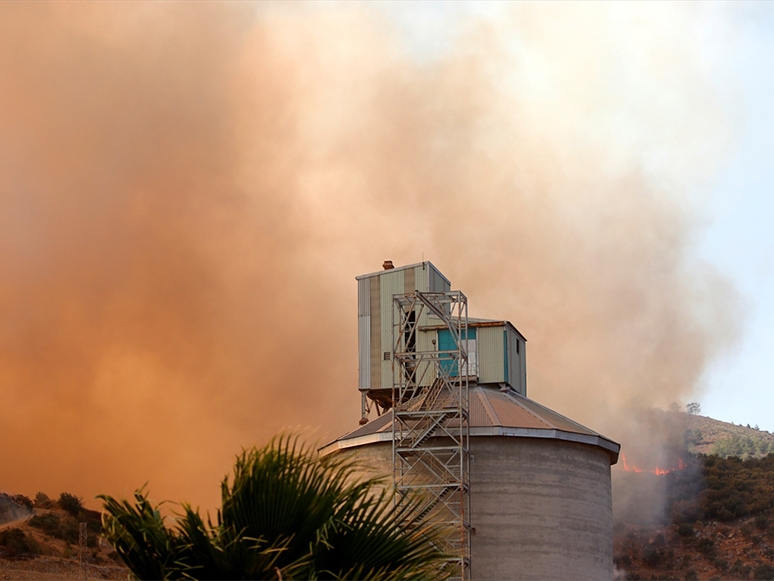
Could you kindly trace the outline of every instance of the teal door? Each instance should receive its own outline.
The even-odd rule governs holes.
[[[440,355],[440,364],[444,371],[449,373],[449,377],[457,377],[459,372],[456,357],[457,346],[454,341],[451,332],[447,329],[443,329],[438,332],[438,348]],[[476,340],[476,328],[468,327],[467,338],[463,332],[462,340]]]

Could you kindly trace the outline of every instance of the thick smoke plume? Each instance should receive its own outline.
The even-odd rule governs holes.
[[[0,6],[0,317],[0,489],[21,493],[127,494],[148,480],[154,498],[186,499],[210,507],[217,503],[218,482],[241,447],[264,441],[283,427],[315,426],[324,440],[355,427],[358,418],[355,275],[376,270],[385,258],[399,265],[430,259],[469,297],[473,316],[508,318],[528,337],[529,396],[624,443],[643,436],[624,411],[639,406],[665,406],[690,396],[706,364],[733,334],[732,293],[722,278],[693,258],[692,243],[701,219],[687,193],[713,175],[728,130],[696,46],[703,14],[682,6],[518,5],[449,20],[444,44],[432,51],[407,45],[399,8],[335,5],[7,3]]]

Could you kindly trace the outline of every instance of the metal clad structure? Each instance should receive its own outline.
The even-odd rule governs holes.
[[[526,341],[520,336],[520,350],[519,354],[520,370],[520,380],[523,388],[522,395],[527,396],[527,377],[526,354]]]
[[[386,410],[390,408],[389,393],[392,387],[392,363],[389,358],[392,350],[392,300],[394,296],[416,292],[446,293],[450,291],[451,285],[448,279],[429,261],[396,268],[392,268],[356,277],[358,286],[359,387],[364,395],[363,412],[371,408],[364,398],[369,397]],[[526,341],[516,328],[507,321],[472,319],[470,325],[473,340],[466,344],[470,359],[466,373],[481,383],[504,384],[526,396],[526,368],[525,353]],[[422,310],[417,319],[416,348],[422,352],[437,349],[443,340],[438,333],[443,327],[442,320],[427,310]],[[426,386],[433,382],[431,377],[420,380],[421,385]]]
[[[396,268],[390,268],[356,277],[358,284],[358,368],[359,388],[363,395],[363,420],[370,409],[369,398],[385,409],[389,407],[389,394],[392,388],[392,362],[385,358],[385,353],[390,353],[393,347],[391,329],[393,296],[418,291],[426,292],[430,291],[443,292],[450,290],[450,282],[431,262],[423,262]],[[422,350],[431,350],[438,336],[435,331],[417,333],[417,347]],[[422,312],[418,322],[420,326],[439,324],[440,320],[429,316],[427,312]],[[433,380],[427,377],[421,385],[429,385]]]
[[[412,293],[416,290],[415,281],[415,272],[416,268],[408,268],[404,271],[404,286],[403,293],[406,294]]]
[[[391,261],[385,261],[382,271],[358,277],[359,382],[362,406],[361,426],[367,424],[371,401],[376,403],[376,413],[393,409],[394,474],[396,487],[401,499],[418,486],[432,495],[423,511],[423,519],[452,526],[455,532],[444,533],[445,550],[458,567],[460,579],[468,576],[470,528],[466,517],[469,510],[469,482],[468,382],[478,374],[475,331],[469,335],[466,297],[459,291],[451,292],[451,283],[429,262],[395,268]],[[444,326],[449,336],[443,346],[437,329],[419,330],[432,324]]]
[[[381,378],[381,309],[381,293],[380,286],[381,279],[378,277],[366,279],[370,282],[370,309],[371,315],[370,319],[371,323],[370,336],[370,375],[371,379],[370,384],[371,389],[378,389],[382,387]]]
[[[496,326],[482,327],[478,329],[479,359],[479,383],[500,383],[506,381],[504,356],[505,352],[504,343],[505,339],[504,334],[506,326]]]
[[[526,387],[522,383],[522,372],[523,368],[521,364],[520,353],[522,350],[520,340],[511,329],[506,329],[505,334],[507,341],[508,367],[509,384],[515,388],[519,393],[526,394]]]
[[[449,292],[451,289],[451,284],[449,280],[433,266],[429,263],[431,267],[429,271],[429,292]]]
[[[465,323],[450,323],[453,307],[452,295],[465,299],[429,261],[397,268],[387,261],[382,271],[358,276],[358,306],[359,384],[363,406],[361,427],[322,449],[322,453],[351,453],[386,472],[392,471],[398,493],[424,486],[430,494],[424,517],[431,522],[453,524],[461,534],[447,536],[449,554],[461,554],[461,577],[485,579],[612,579],[612,530],[610,466],[617,461],[620,445],[526,398],[526,338],[507,320],[469,319],[465,305]],[[369,422],[368,414],[374,401],[378,417]],[[432,370],[420,377],[422,368]]]
[[[370,297],[371,279],[363,279],[358,281],[358,353],[359,367],[358,371],[359,381],[359,388],[361,391],[368,390],[371,386],[371,302]]]
[[[393,338],[392,320],[393,316],[393,296],[404,294],[405,282],[405,269],[395,269],[386,271],[380,278],[381,286],[381,351],[381,381],[379,385],[383,388],[392,388],[393,379],[392,362],[391,358]]]

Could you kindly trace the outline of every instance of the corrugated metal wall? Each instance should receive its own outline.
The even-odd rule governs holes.
[[[504,336],[505,326],[497,326],[495,327],[482,327],[478,328],[478,345],[479,383],[498,383],[506,381],[505,374],[505,338]]]
[[[416,290],[415,282],[416,278],[415,274],[416,268],[410,268],[403,271],[404,273],[404,286],[403,293],[407,294],[412,293]]]
[[[450,285],[437,269],[432,264],[428,263],[429,267],[429,292],[446,292],[450,291]]]
[[[358,371],[359,379],[359,389],[363,390],[371,388],[371,299],[370,295],[371,279],[362,279],[358,281],[358,359],[359,367]]]
[[[382,356],[381,349],[381,296],[380,283],[381,277],[372,277],[368,279],[370,283],[370,310],[371,314],[370,343],[370,374],[371,378],[370,385],[372,389],[377,389],[381,388],[381,360]]]
[[[392,351],[392,338],[393,295],[410,293],[416,290],[427,292],[449,292],[450,284],[431,263],[427,262],[410,268],[401,268],[389,270],[358,280],[358,316],[359,386],[360,390],[377,389],[391,389],[393,380],[391,359],[385,359],[384,354]],[[506,383],[526,397],[526,344],[509,325],[477,327],[471,334],[471,339],[475,339],[476,355],[471,364],[477,364],[478,383]],[[437,330],[417,332],[417,351],[429,351],[438,348],[439,336]],[[440,320],[429,316],[426,309],[417,323],[421,327],[440,324]],[[426,376],[422,384],[429,385],[435,377]]]
[[[391,359],[385,359],[384,353],[392,353],[392,337],[393,295],[398,294],[403,294],[405,290],[405,270],[386,271],[380,275],[381,289],[381,346],[382,350],[381,371],[381,387],[386,388],[391,387],[393,382],[392,365]]]
[[[509,379],[508,383],[519,393],[526,396],[526,383],[524,349],[525,345],[519,338],[517,334],[507,326],[508,358]]]
[[[526,344],[523,340],[519,339],[520,353],[519,352],[520,368],[520,382],[521,388],[520,392],[523,396],[527,397],[527,378],[526,355]]]
[[[359,386],[360,390],[375,389],[389,389],[392,385],[392,361],[383,354],[392,352],[392,338],[393,295],[409,293],[416,291],[446,292],[450,290],[450,285],[440,272],[429,261],[410,268],[400,268],[389,270],[358,280],[358,337],[359,359]],[[421,351],[434,349],[432,341],[437,339],[437,331],[417,333],[417,349]],[[418,321],[419,326],[438,324],[438,319],[429,317],[426,309]],[[427,377],[423,383],[430,384],[434,378]]]

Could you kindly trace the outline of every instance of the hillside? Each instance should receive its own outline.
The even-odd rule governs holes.
[[[34,503],[27,498],[20,495],[13,496],[0,493],[0,581],[12,580],[45,579],[63,580],[87,578],[92,579],[127,579],[128,572],[112,548],[101,536],[101,513],[84,508],[77,497],[64,493],[57,502],[39,492]],[[81,522],[85,525],[82,548],[81,541]]]
[[[769,581],[774,578],[774,532],[768,523],[751,517],[728,523],[698,521],[692,524],[672,524],[653,527],[645,527],[618,523],[614,531],[614,558],[617,580],[635,581],[646,580],[713,580],[731,581],[752,580]]]
[[[749,580],[772,581],[774,577],[774,453],[766,454],[774,444],[774,435],[754,428],[738,426],[696,415],[662,412],[685,427],[685,449],[679,454],[683,461],[678,469],[660,473],[627,471],[620,474],[618,495],[627,494],[641,505],[647,505],[644,511],[651,519],[642,519],[637,511],[619,511],[614,529],[614,555],[617,579],[626,580]]]
[[[690,452],[700,454],[709,454],[716,453],[721,456],[758,457],[762,457],[769,453],[774,453],[774,434],[759,429],[724,422],[696,414],[681,414],[686,427],[686,442]]]

